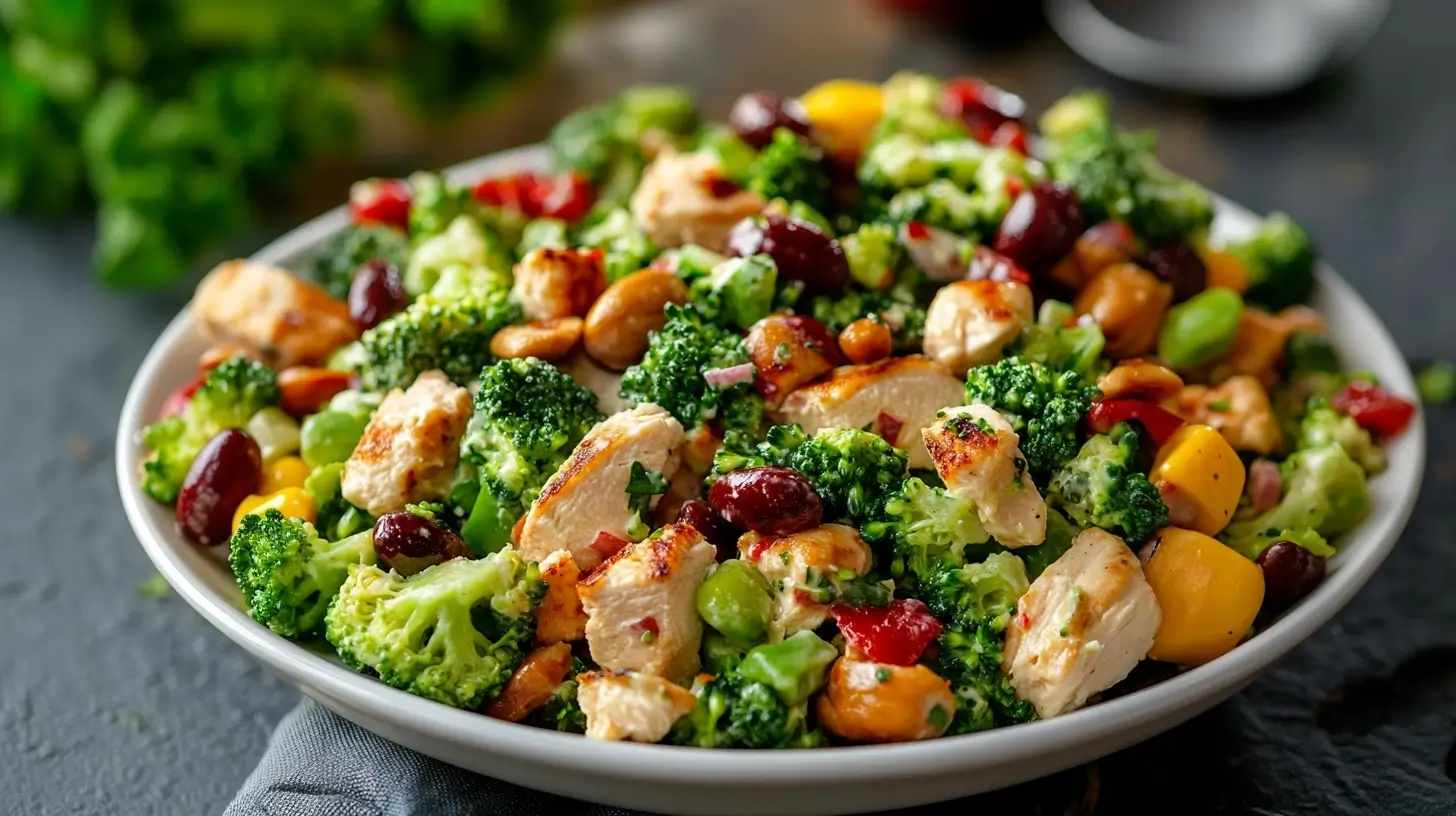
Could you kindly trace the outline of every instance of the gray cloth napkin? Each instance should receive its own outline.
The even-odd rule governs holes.
[[[530,790],[455,768],[387,741],[330,712],[307,697],[280,722],[261,761],[225,812],[225,816],[493,816],[633,816],[631,811],[579,802]]]

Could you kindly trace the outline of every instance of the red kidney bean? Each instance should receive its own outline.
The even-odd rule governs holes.
[[[729,256],[745,257],[764,252],[774,259],[780,281],[800,281],[808,294],[836,291],[843,287],[849,279],[848,262],[838,241],[831,239],[815,225],[778,215],[745,218],[730,230],[727,241]]]
[[[1265,607],[1272,609],[1280,609],[1288,607],[1309,594],[1322,582],[1326,573],[1325,559],[1315,555],[1308,550],[1289,540],[1280,540],[1272,544],[1260,554],[1256,561],[1264,573],[1265,585]]]
[[[1059,260],[1070,252],[1085,226],[1077,195],[1071,187],[1059,182],[1038,182],[1019,194],[1004,217],[996,236],[994,249],[1034,274],[1047,271]]]
[[[727,523],[763,534],[785,536],[811,529],[819,525],[822,515],[822,502],[810,482],[802,475],[792,469],[780,467],[758,467],[727,473],[716,481],[709,492],[708,502]]]
[[[361,332],[372,328],[388,317],[404,308],[409,303],[399,270],[385,260],[375,259],[364,263],[357,269],[349,290],[347,301],[351,317]]]
[[[189,542],[206,547],[223,543],[230,537],[232,521],[238,507],[246,497],[258,493],[262,478],[262,457],[256,441],[243,431],[231,428],[215,435],[203,448],[191,465],[182,484],[176,505],[176,521],[180,532]]]
[[[1150,250],[1147,260],[1151,271],[1159,278],[1171,284],[1174,291],[1174,303],[1182,302],[1203,291],[1207,285],[1207,269],[1201,258],[1195,250],[1185,242],[1179,242]]]
[[[745,93],[735,101],[728,116],[728,123],[738,136],[756,149],[761,149],[771,142],[775,129],[786,128],[802,136],[808,136],[810,131],[809,124],[801,106],[796,99],[785,100],[775,93],[767,91]]]
[[[719,562],[738,557],[737,545],[738,533],[714,511],[708,503],[699,499],[693,499],[684,503],[677,514],[676,523],[690,525],[714,545],[717,551],[717,561]]]
[[[406,511],[395,511],[384,514],[375,522],[373,545],[376,553],[389,567],[403,575],[410,575],[421,571],[430,566],[468,555],[468,549],[464,541],[454,532],[430,520]]]

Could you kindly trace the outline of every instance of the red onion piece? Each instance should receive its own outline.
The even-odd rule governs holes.
[[[703,376],[708,385],[714,388],[727,388],[738,384],[752,382],[757,371],[751,362],[738,365],[704,371]]]

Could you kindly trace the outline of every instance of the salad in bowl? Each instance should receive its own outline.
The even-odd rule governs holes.
[[[1104,95],[1077,91],[1045,111],[1033,140],[1020,99],[981,81],[902,73],[879,85],[835,79],[790,100],[760,91],[739,98],[724,124],[701,123],[691,96],[677,87],[642,87],[565,118],[550,135],[554,172],[513,174],[459,187],[434,173],[359,182],[350,193],[351,224],[294,271],[244,259],[220,264],[197,288],[190,315],[212,344],[145,431],[138,477],[147,496],[174,507],[180,535],[227,560],[251,617],[281,638],[328,644],[346,664],[395,688],[489,717],[612,740],[724,748],[783,748],[918,741],[1060,716],[1109,695],[1145,660],[1186,668],[1218,659],[1318,586],[1340,539],[1371,512],[1367,482],[1386,466],[1381,443],[1401,433],[1417,410],[1366,373],[1346,370],[1311,299],[1317,256],[1307,233],[1277,213],[1244,240],[1216,240],[1212,194],[1158,164],[1150,136],[1117,128]]]

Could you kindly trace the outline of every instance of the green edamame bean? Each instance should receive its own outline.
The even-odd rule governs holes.
[[[836,648],[809,631],[802,631],[778,643],[757,646],[747,653],[739,667],[739,673],[745,678],[766,684],[773,688],[787,705],[796,705],[808,699],[825,684],[829,667],[839,655]]]
[[[699,585],[695,595],[695,604],[698,612],[707,624],[722,634],[732,643],[743,648],[748,648],[762,641],[766,635],[773,611],[773,603],[768,582],[754,566],[733,558],[722,563]]]
[[[324,465],[347,460],[362,436],[368,421],[367,417],[338,411],[326,410],[305,419],[301,431],[301,456],[308,465],[316,468]]]
[[[1243,301],[1238,293],[1228,288],[1217,287],[1208,289],[1185,302],[1169,310],[1159,337],[1158,354],[1174,369],[1186,369],[1217,360],[1229,351],[1237,334],[1243,310]]]

